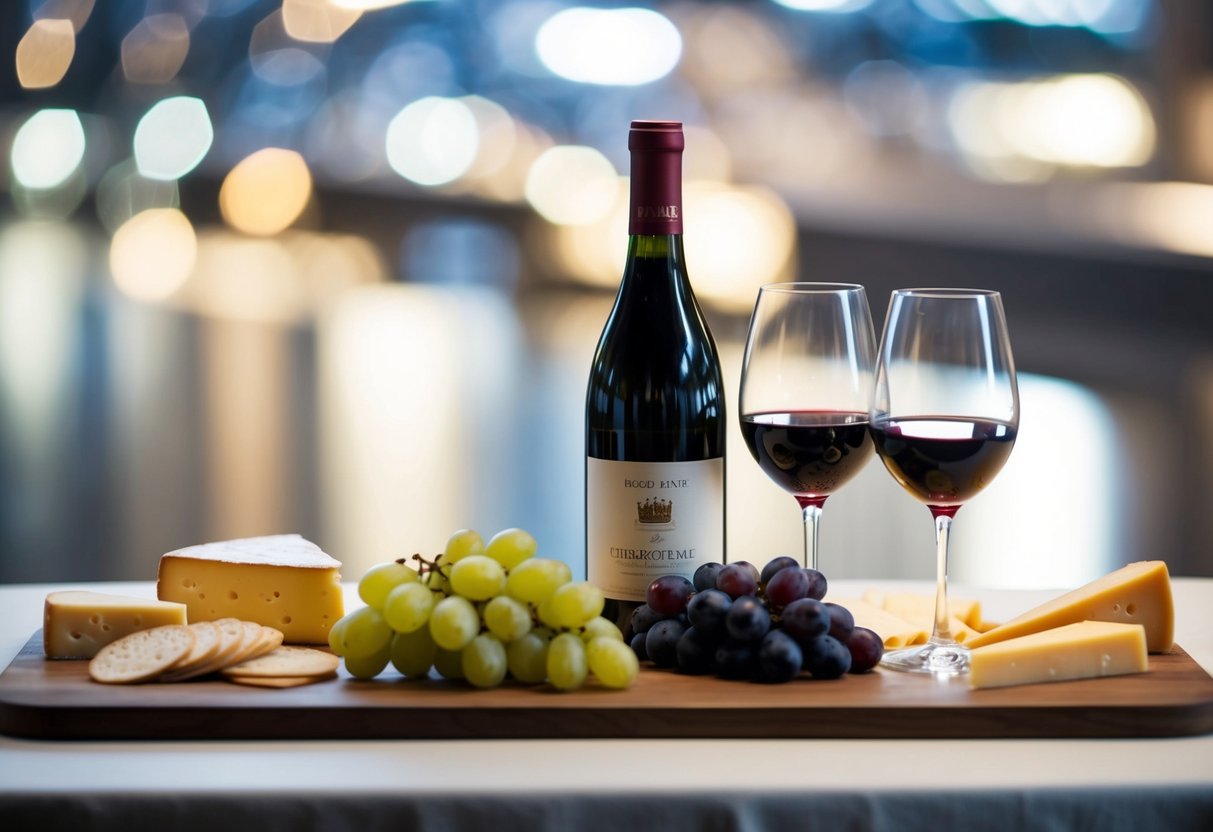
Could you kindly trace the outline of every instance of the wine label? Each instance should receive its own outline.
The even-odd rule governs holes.
[[[663,574],[681,574],[689,578],[702,563],[724,561],[724,462],[722,458],[690,462],[663,463],[610,461],[587,457],[587,579],[599,587],[608,598],[643,602],[648,584]]]

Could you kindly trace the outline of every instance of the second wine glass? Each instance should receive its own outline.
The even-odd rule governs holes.
[[[750,451],[764,472],[778,485],[795,497],[802,509],[805,540],[805,565],[818,570],[819,521],[826,499],[856,475],[874,454],[868,428],[875,356],[875,342],[866,293],[861,285],[826,283],[778,283],[761,287],[749,327],[742,370],[739,407],[742,434]]]

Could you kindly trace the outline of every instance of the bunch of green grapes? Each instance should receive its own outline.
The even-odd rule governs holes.
[[[509,677],[526,684],[548,683],[560,690],[579,689],[590,673],[607,688],[627,688],[638,674],[639,662],[616,625],[601,616],[605,600],[601,591],[589,582],[573,582],[570,568],[561,561],[535,557],[537,541],[523,529],[506,529],[485,542],[475,530],[459,530],[450,537],[443,552],[431,561],[414,554],[420,568],[414,569],[403,559],[374,566],[359,581],[358,592],[366,606],[347,614],[330,629],[329,645],[356,679],[371,679],[391,665],[407,678],[427,677],[433,669],[446,679],[461,679],[478,688],[494,688]]]

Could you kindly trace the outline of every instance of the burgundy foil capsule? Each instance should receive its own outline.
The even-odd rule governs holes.
[[[666,235],[683,233],[682,217],[681,164],[685,140],[681,122],[636,120],[631,123],[628,144],[631,155],[631,177],[629,235]]]

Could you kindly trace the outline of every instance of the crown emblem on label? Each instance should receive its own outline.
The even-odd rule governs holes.
[[[672,501],[668,500],[650,498],[642,502],[637,501],[637,517],[640,523],[651,524],[666,524],[671,522],[672,516]]]

